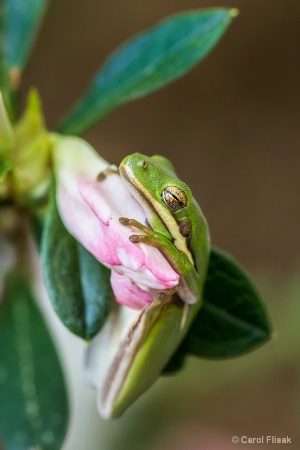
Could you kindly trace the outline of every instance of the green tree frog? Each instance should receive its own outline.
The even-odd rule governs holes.
[[[150,227],[140,224],[135,219],[121,218],[120,221],[125,225],[137,228],[146,234],[140,235],[131,235],[130,240],[136,243],[144,243],[158,248],[174,269],[180,276],[180,281],[178,289],[178,295],[184,303],[193,304],[200,302],[207,271],[210,248],[210,243],[207,223],[199,206],[193,197],[190,188],[178,178],[170,161],[160,155],[149,157],[136,153],[126,157],[121,163],[119,168],[122,179],[127,183],[132,194],[143,207]]]

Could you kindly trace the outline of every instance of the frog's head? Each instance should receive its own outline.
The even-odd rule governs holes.
[[[142,204],[148,214],[150,223],[151,223],[151,215],[156,214],[164,224],[166,228],[171,216],[175,217],[176,222],[180,222],[189,215],[189,211],[194,207],[194,203],[191,191],[189,187],[177,177],[172,164],[165,158],[161,156],[148,157],[139,153],[135,153],[126,157],[120,164],[120,174],[124,181],[128,184],[133,196]]]

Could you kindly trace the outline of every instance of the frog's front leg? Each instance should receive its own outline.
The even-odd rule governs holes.
[[[114,165],[110,165],[110,166],[103,170],[102,172],[98,173],[97,177],[97,181],[102,182],[110,175],[112,174],[116,175],[120,175],[118,167]]]
[[[193,304],[199,302],[201,298],[201,282],[198,274],[193,265],[185,253],[177,249],[173,242],[163,235],[133,219],[121,217],[119,220],[122,225],[137,228],[145,234],[140,235],[132,234],[129,238],[131,242],[136,244],[141,243],[157,248],[167,260],[172,267],[180,276],[180,281],[178,290],[178,294],[184,303]]]
[[[145,225],[141,224],[141,223],[134,219],[129,219],[124,217],[120,217],[119,220],[120,223],[125,226],[132,227],[133,227],[140,230],[147,235],[151,236],[154,233],[153,230]],[[133,242],[131,239],[132,236],[136,236],[135,235],[131,235],[130,238],[131,242]]]

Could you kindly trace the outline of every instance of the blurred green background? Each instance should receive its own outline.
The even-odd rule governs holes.
[[[291,436],[292,444],[273,444],[277,448],[300,449],[299,343],[300,285],[300,219],[299,202],[300,180],[300,2],[283,0],[254,2],[244,0],[219,3],[208,1],[177,0],[142,2],[138,0],[86,0],[80,3],[69,0],[52,0],[24,79],[22,94],[24,99],[30,86],[35,85],[41,94],[49,127],[53,129],[88,84],[89,80],[107,56],[125,40],[167,16],[183,10],[215,6],[239,7],[240,14],[215,50],[188,75],[164,89],[144,99],[136,101],[120,108],[91,130],[86,137],[107,160],[118,164],[125,155],[136,151],[148,154],[160,153],[172,160],[181,178],[189,184],[206,215],[210,226],[213,243],[234,255],[251,273],[267,304],[276,334],[273,340],[260,349],[239,359],[223,361],[189,360],[184,371],[175,377],[163,378],[120,419],[107,424],[97,417],[94,392],[83,388],[75,403],[74,428],[64,449],[81,450],[169,450],[272,448],[271,444],[231,444],[231,436]]]

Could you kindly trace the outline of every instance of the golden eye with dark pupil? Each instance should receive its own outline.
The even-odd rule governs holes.
[[[179,188],[175,186],[167,186],[164,190],[162,196],[165,203],[171,210],[176,211],[185,207],[187,203],[187,199],[185,193]]]

